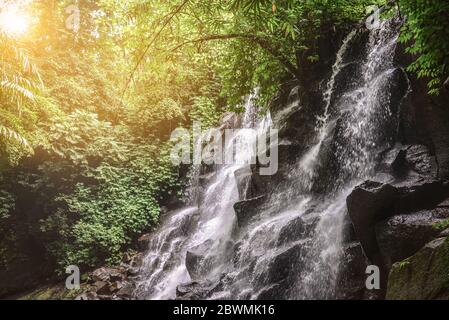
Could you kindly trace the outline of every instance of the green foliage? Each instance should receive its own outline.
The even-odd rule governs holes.
[[[41,221],[41,231],[45,234],[57,234],[57,241],[50,242],[49,249],[58,259],[62,266],[71,264],[93,266],[106,262],[112,264],[120,261],[123,248],[137,235],[158,221],[160,197],[176,188],[177,171],[168,160],[168,148],[162,145],[156,146],[140,141],[134,141],[124,127],[113,126],[109,123],[98,120],[95,114],[76,111],[64,120],[56,119],[54,125],[49,128],[49,140],[48,153],[51,159],[39,165],[42,177],[51,177],[60,174],[68,175],[55,183],[56,190],[51,191],[58,195],[53,199],[56,213]],[[158,152],[160,157],[155,157]]]
[[[398,265],[399,270],[403,270],[404,269],[408,266],[410,265],[410,261],[409,260],[406,260],[399,262]]]
[[[449,219],[447,220],[445,220],[434,225],[434,229],[435,228],[438,230],[444,230],[449,227]]]
[[[14,149],[23,148],[28,152],[33,151],[24,134],[20,133],[23,129],[26,119],[22,118],[27,116],[30,110],[29,105],[33,103],[37,91],[40,83],[40,77],[36,67],[30,60],[26,51],[15,42],[12,38],[0,31],[0,48],[2,48],[0,55],[0,157],[6,157],[1,153],[6,153],[10,158],[14,158]]]
[[[445,0],[399,0],[402,11],[407,17],[407,22],[403,29],[401,36],[400,41],[404,43],[412,43],[407,51],[416,56],[416,60],[408,67],[408,70],[416,73],[419,78],[425,78],[429,79],[428,85],[430,94],[438,94],[443,82],[449,73],[449,43],[447,40],[449,37],[449,2]]]
[[[14,208],[15,207],[14,200],[13,196],[9,193],[3,190],[0,190],[0,221],[9,217],[11,212]]]

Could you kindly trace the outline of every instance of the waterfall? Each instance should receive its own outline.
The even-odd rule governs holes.
[[[239,196],[234,173],[238,170],[246,167],[251,161],[252,153],[235,150],[236,145],[248,148],[256,142],[253,135],[246,136],[244,131],[234,134],[225,146],[226,154],[230,153],[234,155],[234,163],[221,165],[216,171],[214,177],[207,187],[199,207],[191,206],[173,213],[162,222],[162,227],[151,239],[148,251],[143,261],[142,272],[137,283],[136,297],[146,299],[172,299],[176,297],[176,287],[180,284],[191,281],[192,277],[186,267],[186,262],[188,251],[205,250],[202,260],[198,263],[196,272],[201,274],[205,277],[213,277],[222,271],[222,266],[227,258],[229,245],[235,224],[235,215],[233,211],[233,204],[239,200]],[[257,111],[254,101],[256,94],[248,96],[245,105],[245,112],[242,118],[242,129],[256,127],[259,131],[268,129],[271,121],[269,115],[258,122]],[[194,167],[191,174],[192,176],[188,194],[189,198],[187,202],[191,205],[198,203],[199,168]]]
[[[389,82],[395,70],[394,56],[399,29],[398,23],[391,19],[382,23],[379,29],[371,30],[367,44],[364,60],[356,62],[359,67],[347,89],[335,94],[337,77],[349,62],[346,53],[357,33],[353,31],[345,39],[338,53],[323,95],[324,111],[317,121],[315,144],[299,157],[285,188],[281,188],[266,196],[264,204],[257,207],[257,214],[249,218],[245,224],[237,225],[233,205],[240,200],[234,172],[246,167],[250,154],[243,152],[237,153],[236,164],[220,166],[206,189],[198,207],[190,207],[174,212],[163,221],[160,229],[153,236],[138,279],[136,297],[142,299],[174,299],[181,285],[193,285],[202,293],[196,298],[219,299],[330,299],[335,298],[342,249],[343,229],[346,213],[346,197],[357,183],[375,174],[375,155],[391,141],[391,134],[383,131],[387,123],[395,120],[389,108],[390,95]],[[261,130],[266,130],[271,121],[269,114],[263,121],[256,121],[254,105],[249,97],[245,107],[246,111],[243,117],[243,127],[257,127]],[[325,181],[329,185],[326,192],[318,195],[311,192],[312,186],[319,181]],[[292,103],[275,118],[278,123],[291,112]],[[328,166],[320,165],[325,160],[333,164]],[[226,150],[232,148],[232,141],[226,145]],[[232,140],[241,138],[234,136]]]
[[[332,68],[332,74],[327,84],[326,89],[323,95],[323,99],[325,106],[323,116],[318,117],[317,130],[318,134],[317,135],[318,142],[313,146],[309,150],[302,158],[299,163],[300,167],[299,171],[302,175],[300,180],[303,186],[310,191],[312,184],[317,172],[316,167],[318,164],[318,156],[324,141],[329,133],[329,126],[330,108],[332,101],[332,97],[334,90],[336,78],[343,68],[345,62],[344,58],[351,42],[354,38],[356,34],[356,30],[352,30],[344,40],[342,45],[338,51],[336,60]]]
[[[379,29],[371,31],[366,51],[366,59],[362,61],[360,71],[355,75],[356,81],[356,86],[344,93],[340,99],[335,102],[335,109],[337,125],[333,132],[329,148],[334,151],[338,169],[331,172],[328,181],[332,181],[332,192],[326,196],[330,199],[324,202],[319,213],[320,218],[303,257],[303,269],[297,278],[296,284],[293,294],[299,297],[308,299],[317,298],[334,298],[339,268],[339,260],[341,252],[342,232],[346,210],[346,199],[350,192],[360,181],[370,178],[374,175],[376,154],[388,147],[388,134],[383,131],[389,121],[395,121],[389,107],[389,99],[391,94],[389,86],[393,72],[398,69],[394,66],[394,58],[399,30],[399,26],[396,19],[382,22]],[[325,176],[317,176],[316,179],[326,180]]]

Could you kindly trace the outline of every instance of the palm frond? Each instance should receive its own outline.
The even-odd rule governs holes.
[[[28,142],[27,139],[15,131],[2,125],[0,125],[0,140],[12,140],[18,143],[22,146],[28,149],[32,152],[32,148]]]
[[[0,32],[0,46],[2,50],[0,53],[0,95],[5,102],[9,103],[16,104],[20,113],[23,104],[27,101],[33,101],[35,92],[37,92],[42,85],[42,81],[36,66],[29,59],[28,52],[24,49],[19,47],[18,44],[4,33]]]

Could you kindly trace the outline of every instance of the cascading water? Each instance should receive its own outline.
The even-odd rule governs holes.
[[[234,154],[233,164],[225,164],[220,166],[211,182],[207,187],[199,207],[189,207],[175,212],[162,223],[162,227],[152,239],[142,267],[143,272],[137,285],[136,296],[140,298],[153,299],[171,299],[176,297],[176,287],[180,284],[193,280],[186,267],[187,250],[208,250],[196,267],[196,273],[200,273],[207,277],[213,277],[222,271],[222,266],[228,255],[228,249],[235,223],[235,216],[233,212],[233,204],[239,200],[239,196],[234,174],[239,169],[243,168],[249,164],[253,155],[248,152],[242,152],[241,147],[247,150],[255,143],[253,135],[245,136],[245,130],[233,135],[225,145],[226,154]],[[255,95],[251,95],[247,100],[242,121],[242,128],[253,128],[257,121],[257,110],[253,102]],[[197,168],[193,170],[192,185],[189,191],[190,204],[196,203],[199,199],[196,195],[199,171]],[[269,115],[258,124],[258,129],[262,130],[266,128],[270,120]],[[234,150],[236,145],[240,146],[240,150]]]
[[[344,66],[344,56],[351,42],[356,34],[356,30],[353,30],[345,39],[337,54],[336,60],[332,68],[332,75],[326,86],[326,90],[323,95],[324,105],[325,103],[324,114],[318,118],[318,122],[316,127],[318,128],[317,132],[318,142],[304,155],[299,164],[300,168],[299,172],[303,174],[302,183],[310,190],[314,178],[317,172],[316,168],[318,156],[325,139],[329,133],[329,123],[330,111],[336,78]]]
[[[240,200],[234,172],[245,167],[245,161],[249,161],[250,153],[239,153],[239,163],[221,166],[208,186],[198,208],[192,207],[175,212],[164,221],[161,228],[153,237],[140,274],[136,297],[147,299],[176,298],[177,286],[193,282],[200,283],[201,293],[195,298],[222,299],[261,299],[265,298],[292,299],[326,299],[335,298],[342,249],[343,227],[346,214],[346,197],[358,182],[375,174],[375,154],[390,142],[391,137],[382,130],[388,121],[395,121],[389,109],[389,81],[395,69],[393,61],[399,29],[398,21],[392,20],[383,22],[380,28],[370,32],[364,61],[358,62],[359,68],[346,91],[335,94],[335,84],[338,75],[349,62],[345,54],[356,35],[355,31],[349,34],[338,53],[337,58],[323,96],[324,112],[318,119],[315,143],[304,155],[300,156],[289,181],[285,181],[286,188],[281,188],[266,196],[265,203],[257,208],[258,212],[243,225],[237,224],[233,204]],[[246,108],[244,126],[250,127],[254,120],[254,109],[249,98]],[[311,191],[314,185],[323,181],[329,185],[319,196]],[[288,115],[288,111],[278,113],[276,121]],[[257,126],[267,128],[266,120]],[[331,160],[334,166],[321,165]]]

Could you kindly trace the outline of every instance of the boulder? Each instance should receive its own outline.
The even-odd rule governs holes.
[[[292,242],[304,239],[309,236],[320,219],[317,217],[308,217],[306,212],[305,214],[290,221],[282,227],[279,233],[278,242],[279,246],[283,245],[289,242]]]
[[[406,214],[432,209],[449,197],[449,185],[443,181],[423,181],[419,183],[411,183],[405,182],[398,186],[368,181],[356,188],[354,190],[347,199],[348,212],[354,226],[355,234],[360,241],[368,258],[380,266],[383,266],[384,261],[380,257],[379,248],[376,237],[375,225],[379,222],[395,215]]]
[[[117,297],[121,299],[131,299],[133,295],[134,289],[135,291],[135,286],[130,282],[125,282],[120,284],[120,287],[118,291],[115,295]]]
[[[407,161],[407,150],[399,150],[399,151],[394,159],[391,164],[391,168],[393,176],[398,177],[404,177],[408,174],[410,170],[410,166],[408,162]]]
[[[371,261],[375,260],[379,250],[376,239],[374,227],[376,223],[392,215],[395,202],[399,195],[398,190],[390,185],[368,181],[358,187],[351,193],[347,199],[348,212],[354,228],[355,234],[361,243],[366,254]]]
[[[179,285],[176,289],[176,298],[179,300],[203,300],[207,299],[213,289],[215,288],[216,284],[208,280],[204,280],[206,281],[198,282],[196,281],[184,284]]]
[[[152,235],[150,234],[145,234],[138,238],[137,242],[137,246],[140,251],[143,251],[148,250],[149,245],[152,238]]]
[[[437,166],[436,163],[435,158],[427,147],[423,145],[410,145],[406,146],[401,146],[386,150],[381,155],[382,160],[378,166],[378,171],[389,174],[398,179],[406,179],[410,181],[415,180],[419,180],[418,178],[430,179],[436,177]]]
[[[422,175],[432,176],[436,174],[435,171],[436,164],[435,161],[435,156],[431,155],[430,151],[426,146],[422,145],[412,145],[407,148],[406,153],[406,160],[412,170]]]
[[[124,280],[126,276],[126,272],[125,268],[120,268],[102,267],[92,272],[91,277],[91,279],[95,282],[109,282],[111,283],[115,281],[120,281]]]
[[[100,295],[106,295],[111,293],[110,287],[108,283],[109,282],[101,281],[96,281],[94,284],[95,293],[99,294]]]
[[[276,292],[280,292],[287,293],[294,283],[292,277],[296,274],[295,271],[300,269],[300,260],[303,244],[304,243],[298,243],[289,247],[278,250],[272,258],[266,258],[268,259],[266,268],[254,271],[259,273],[256,276],[256,282],[261,288],[265,288],[276,285]]]
[[[195,280],[197,279],[201,279],[203,274],[207,272],[210,268],[215,257],[210,255],[211,251],[211,247],[213,244],[213,240],[208,240],[203,243],[195,247],[189,249],[186,254],[186,260],[185,262],[187,270],[191,278]]]
[[[404,214],[391,217],[379,223],[375,226],[377,242],[381,253],[389,267],[394,263],[405,259],[413,255],[427,243],[436,237],[441,232],[435,227],[435,223],[442,222],[445,218],[449,218],[449,209],[438,209],[423,211],[410,214]]]
[[[387,300],[434,300],[438,299],[445,300],[449,300],[449,243],[447,238],[438,238],[428,244],[413,256],[404,261],[394,264],[389,277],[387,293]]]
[[[365,283],[366,279],[366,275],[365,273],[366,269],[369,264],[367,259],[359,242],[355,241],[344,246],[339,276],[337,282],[337,291],[336,293],[337,299],[345,300],[362,299],[365,297],[366,287]]]
[[[238,226],[243,228],[255,215],[259,213],[259,208],[264,202],[266,196],[261,196],[247,200],[241,201],[234,204],[234,210],[236,214],[237,218]]]

